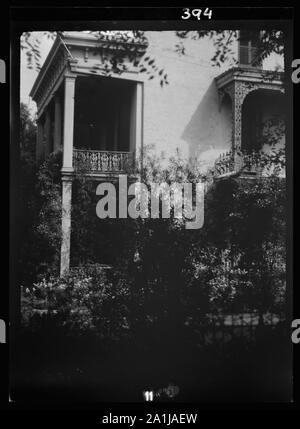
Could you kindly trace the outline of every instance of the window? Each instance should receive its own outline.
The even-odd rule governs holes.
[[[258,50],[260,39],[260,31],[255,31],[241,30],[239,40],[239,66],[248,66],[252,67],[261,68],[262,66],[262,62],[258,54]]]

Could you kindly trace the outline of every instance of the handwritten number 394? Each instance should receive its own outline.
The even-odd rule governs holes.
[[[188,19],[192,16],[198,19],[199,21],[201,18],[201,14],[204,16],[208,18],[209,19],[211,19],[212,15],[212,10],[208,8],[206,8],[204,12],[202,13],[202,9],[193,9],[192,8],[191,13],[189,8],[187,8],[183,9],[184,14],[180,17],[183,19]]]

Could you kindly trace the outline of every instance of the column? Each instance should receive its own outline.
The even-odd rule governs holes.
[[[143,84],[139,81],[136,86],[134,99],[133,102],[133,106],[131,118],[130,147],[130,151],[135,153],[135,159],[136,165],[140,168],[142,168],[142,160],[143,152],[142,154],[143,144]],[[139,165],[137,163],[141,164]]]
[[[50,152],[50,147],[51,129],[51,119],[49,107],[48,105],[45,115],[47,117],[45,117],[44,136],[44,150],[45,158],[47,158],[49,156]]]
[[[72,187],[72,178],[69,176],[63,176],[62,179],[62,229],[61,250],[60,273],[61,276],[65,275],[69,271],[70,263],[70,254],[71,232],[71,209]]]
[[[65,92],[64,97],[64,118],[63,141],[63,162],[62,173],[68,173],[66,172],[73,173],[73,145],[74,123],[74,106],[75,84],[75,80],[76,76],[66,75],[64,83]]]
[[[237,82],[234,86],[233,93],[234,94],[232,98],[233,102],[232,104],[233,110],[233,145],[232,149],[234,158],[235,170],[237,171],[240,169],[242,160],[241,153],[241,147],[242,125],[242,101],[240,95],[240,93]]]
[[[62,179],[62,225],[61,250],[60,273],[61,277],[68,272],[70,265],[71,226],[71,208],[72,186],[73,162],[73,142],[74,120],[74,106],[75,84],[75,76],[66,75],[64,83],[64,116],[63,139],[63,156]]]
[[[61,147],[61,118],[62,120],[61,113],[61,103],[60,99],[58,95],[55,96],[55,101],[54,120],[54,151],[58,151]]]
[[[36,148],[36,161],[39,162],[42,158],[44,154],[43,139],[44,129],[42,121],[42,118],[39,118],[37,122],[37,129]]]

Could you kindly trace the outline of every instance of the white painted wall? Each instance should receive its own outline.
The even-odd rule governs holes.
[[[211,60],[215,52],[213,41],[207,38],[195,41],[191,40],[185,41],[186,55],[180,57],[173,49],[178,40],[173,32],[149,32],[150,47],[147,54],[151,54],[168,75],[169,85],[161,88],[156,79],[145,82],[144,87],[144,145],[155,145],[159,153],[173,154],[178,147],[185,157],[197,158],[205,168],[213,163],[218,155],[230,149],[232,125],[231,113],[226,105],[220,108],[217,89],[214,78],[235,65],[233,57],[231,61],[226,62],[220,67],[213,66]],[[283,59],[275,54],[264,61],[263,68],[273,70],[283,66]],[[233,47],[235,57],[237,58],[237,41]]]
[[[215,51],[212,40],[204,39],[195,41],[191,40],[185,42],[186,53],[183,57],[174,52],[174,47],[178,40],[173,32],[154,32],[148,35],[151,41],[149,52],[156,60],[158,65],[163,67],[168,76],[169,85],[161,88],[156,79],[145,83],[144,99],[144,144],[148,145],[155,144],[158,151],[166,154],[173,154],[178,147],[184,156],[198,156],[202,161],[214,160],[219,153],[230,147],[230,142],[224,139],[224,130],[228,127],[226,123],[229,117],[220,110],[217,90],[214,79],[218,75],[233,66],[233,62],[224,64],[221,68],[211,66],[211,60]]]

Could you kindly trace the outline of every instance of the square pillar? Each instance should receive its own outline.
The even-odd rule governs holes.
[[[142,168],[143,146],[143,83],[137,82],[133,98],[133,102],[131,115],[130,146],[130,150],[134,155],[134,162],[138,168]]]
[[[234,160],[235,171],[239,171],[241,167],[242,157],[241,157],[242,123],[242,107],[243,99],[242,101],[238,82],[235,83],[233,88],[232,105],[233,113],[232,111],[233,127],[233,137],[232,141],[233,145],[232,149]]]
[[[70,264],[70,256],[71,234],[71,210],[72,188],[72,178],[68,176],[63,176],[62,179],[62,228],[61,249],[60,272],[61,276],[65,275],[69,270]]]
[[[63,141],[63,162],[62,173],[73,173],[73,145],[74,123],[74,106],[75,86],[75,82],[76,76],[70,75],[66,75],[64,82],[64,118]]]
[[[60,273],[61,277],[69,271],[70,263],[71,229],[71,211],[72,187],[73,161],[73,144],[74,122],[74,107],[75,85],[75,80],[76,76],[66,74],[64,82],[64,116],[63,139],[63,155],[62,178],[62,231],[61,250]],[[55,102],[55,115],[57,120],[59,112],[58,102]],[[55,135],[58,136],[59,120],[55,125]]]
[[[62,178],[62,205],[61,228],[61,241],[60,264],[60,275],[63,276],[69,271],[70,265],[71,233],[71,221],[72,199],[72,173],[74,172],[73,167],[73,145],[74,123],[74,107],[75,85],[75,80],[76,76],[66,74],[64,84],[65,88],[64,97],[64,117],[63,140],[63,155]],[[58,146],[58,134],[60,121],[55,121],[55,135],[57,138],[56,143]],[[58,119],[59,115],[59,104],[56,99],[55,108],[55,119]]]

